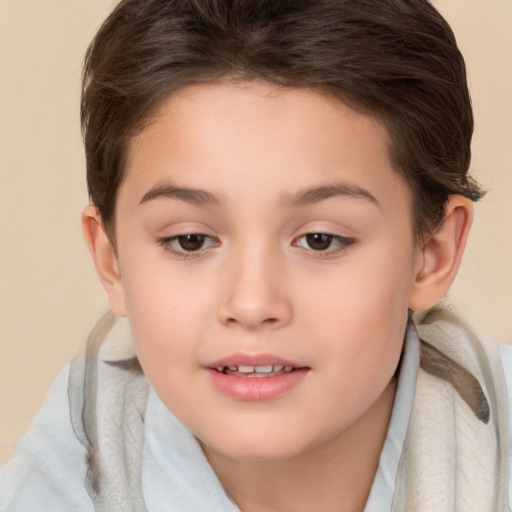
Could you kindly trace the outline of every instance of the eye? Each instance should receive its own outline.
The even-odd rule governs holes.
[[[185,256],[191,254],[199,252],[217,244],[218,242],[210,236],[199,233],[192,233],[188,234],[178,235],[159,240],[159,244],[164,247],[164,249],[172,253]]]
[[[182,235],[175,238],[175,240],[179,247],[185,251],[190,252],[200,250],[205,244],[206,236],[201,234],[188,234],[186,235]]]
[[[320,233],[308,233],[298,238],[293,244],[297,246],[306,249],[312,250],[316,252],[335,253],[343,250],[350,246],[354,241],[353,239],[331,234],[318,232]]]

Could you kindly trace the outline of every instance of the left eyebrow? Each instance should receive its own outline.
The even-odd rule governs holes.
[[[367,190],[353,184],[345,183],[334,183],[305,189],[293,194],[286,194],[283,198],[283,202],[286,206],[297,207],[309,206],[330,198],[338,196],[346,197],[350,197],[368,200],[378,206],[381,206],[378,200]]]
[[[160,198],[167,198],[180,200],[197,206],[208,207],[214,207],[219,205],[220,203],[219,199],[215,195],[203,190],[185,187],[181,187],[170,184],[161,184],[150,189],[142,198],[139,204],[142,204],[149,201]]]

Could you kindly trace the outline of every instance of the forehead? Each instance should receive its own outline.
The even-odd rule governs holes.
[[[385,196],[401,178],[392,168],[389,156],[389,137],[383,124],[375,118],[355,111],[333,96],[316,90],[275,86],[266,82],[223,82],[190,86],[173,93],[160,105],[147,128],[134,139],[129,147],[125,180],[121,188],[129,188],[133,201],[140,200],[151,189],[170,179],[174,185],[200,187],[218,195],[229,194],[249,201],[263,183],[271,194],[285,195],[307,187],[340,181],[355,187],[370,189],[371,195],[381,195],[383,203],[393,203],[397,197]]]

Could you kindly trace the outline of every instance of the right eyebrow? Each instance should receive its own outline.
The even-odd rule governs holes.
[[[217,196],[204,190],[185,187],[181,187],[170,184],[160,184],[152,188],[144,194],[139,204],[141,204],[160,198],[168,198],[181,200],[197,206],[208,207],[215,207],[220,205],[220,201]]]

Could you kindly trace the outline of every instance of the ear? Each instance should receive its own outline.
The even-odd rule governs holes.
[[[124,295],[124,291],[115,248],[105,232],[100,215],[96,207],[89,205],[83,210],[82,217],[82,227],[85,240],[94,262],[99,277],[107,294],[110,307],[113,313],[119,316],[127,316]]]
[[[460,195],[454,195],[449,197],[445,207],[445,215],[443,220],[425,242],[419,251],[415,277],[409,298],[409,308],[415,311],[419,311],[429,309],[445,296],[458,271],[472,222],[472,204],[470,200]]]

